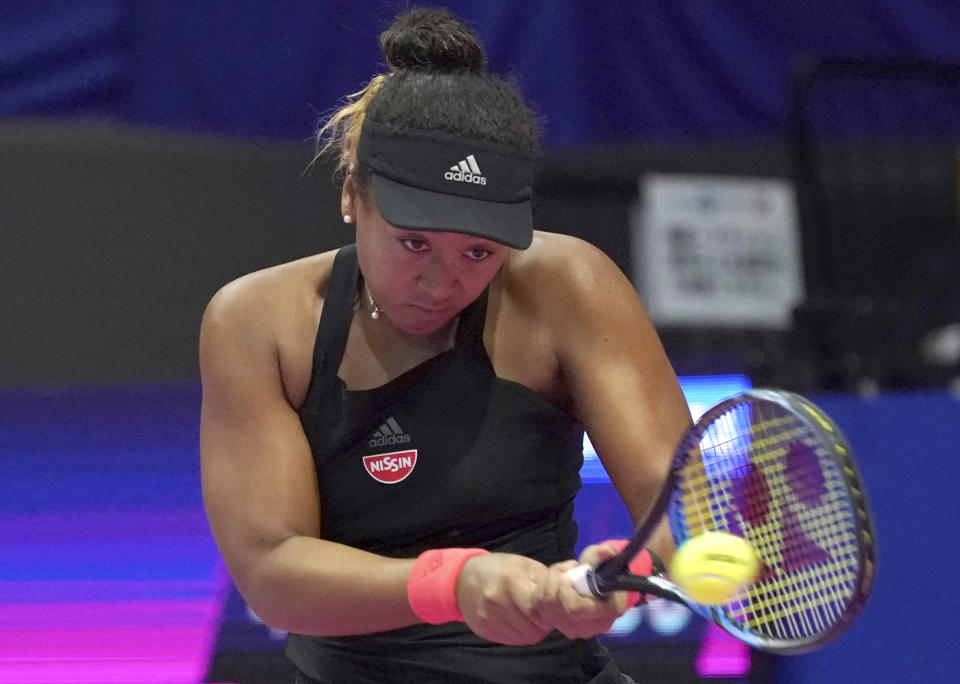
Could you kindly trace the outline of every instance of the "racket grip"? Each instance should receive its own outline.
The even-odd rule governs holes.
[[[583,564],[566,572],[577,592],[583,596],[597,598],[601,598],[606,595],[596,583],[595,566]],[[644,548],[634,556],[629,565],[629,570],[636,575],[647,577],[655,573],[658,564],[654,558],[653,554]],[[612,547],[621,552],[628,544],[628,540],[617,539],[615,540],[605,540],[600,544]],[[632,591],[628,593],[628,607],[633,607],[643,600],[643,595],[637,592]]]
[[[590,565],[584,564],[567,571],[567,575],[572,582],[575,590],[582,596],[594,598],[603,598],[606,594],[600,591],[595,579],[594,567]],[[644,600],[644,595],[634,591],[627,591],[628,599],[627,607],[632,608]]]
[[[596,585],[594,577],[594,567],[588,564],[582,564],[567,571],[568,576],[572,582],[575,589],[581,596],[598,598],[602,596]]]

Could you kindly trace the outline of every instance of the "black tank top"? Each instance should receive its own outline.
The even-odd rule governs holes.
[[[582,463],[583,427],[524,385],[498,378],[483,345],[486,293],[460,313],[454,346],[380,387],[361,391],[348,391],[337,375],[357,301],[359,277],[355,245],[339,250],[330,277],[315,345],[311,385],[299,415],[315,459],[321,502],[321,538],[391,557],[411,558],[430,548],[475,547],[524,555],[549,564],[573,557],[576,531],[572,500],[580,486],[579,469]],[[301,671],[320,682],[582,682],[619,681],[595,641],[569,641],[557,632],[533,647],[508,647],[480,639],[463,623],[419,625],[376,634],[333,638],[290,635],[286,654]]]

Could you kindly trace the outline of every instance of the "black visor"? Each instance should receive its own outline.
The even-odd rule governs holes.
[[[358,163],[372,173],[373,189],[381,215],[389,223],[400,228],[430,231],[447,231],[474,235],[521,249],[528,248],[532,240],[533,223],[530,199],[534,168],[533,157],[493,144],[433,131],[406,131],[364,120],[357,151]]]

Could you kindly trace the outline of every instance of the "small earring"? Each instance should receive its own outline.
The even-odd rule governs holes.
[[[343,222],[347,224],[352,223],[352,216],[348,214],[344,214],[343,217]]]

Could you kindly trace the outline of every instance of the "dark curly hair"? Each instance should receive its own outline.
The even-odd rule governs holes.
[[[539,153],[539,125],[536,117],[523,100],[515,86],[500,76],[487,72],[484,49],[477,35],[445,9],[416,9],[401,14],[380,37],[380,46],[391,72],[375,76],[363,90],[348,96],[346,104],[323,123],[317,132],[318,155],[328,151],[339,152],[338,170],[344,170],[352,161],[364,119],[402,129],[439,131],[507,146],[527,155]]]

